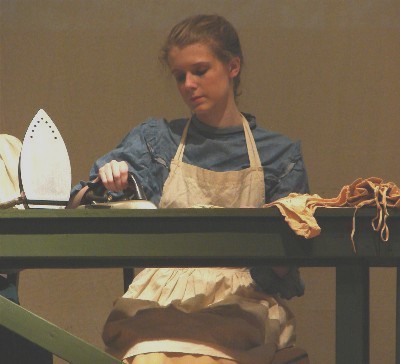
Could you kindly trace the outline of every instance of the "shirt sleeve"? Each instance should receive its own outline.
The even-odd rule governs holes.
[[[308,178],[301,150],[300,142],[295,142],[283,160],[281,168],[277,170],[276,174],[271,177],[269,181],[266,182],[266,189],[267,203],[272,202],[280,198],[285,197],[291,193],[309,193],[309,187]]]
[[[148,139],[157,138],[157,135],[152,135],[156,129],[153,124],[157,122],[156,120],[149,120],[132,129],[116,147],[116,148],[96,160],[91,169],[89,175],[89,180],[95,179],[98,173],[99,168],[105,164],[113,160],[122,161],[127,161],[129,172],[134,173],[145,192],[147,199],[151,201],[157,205],[159,202],[164,179],[166,174],[164,165],[157,163],[157,157],[148,142]],[[81,181],[71,190],[71,195],[75,194],[88,183],[86,181]],[[113,194],[118,197],[120,194]]]

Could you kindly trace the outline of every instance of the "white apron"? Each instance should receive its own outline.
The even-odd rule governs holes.
[[[294,336],[293,318],[290,312],[274,298],[254,290],[253,281],[247,268],[231,268],[211,267],[209,268],[148,268],[139,273],[123,297],[117,301],[105,326],[103,337],[110,353],[122,358],[127,358],[149,353],[179,353],[208,356],[225,359],[244,364],[268,364],[277,349],[293,344]],[[201,205],[212,205],[222,207],[259,207],[265,203],[264,175],[257,149],[247,120],[243,117],[243,124],[250,164],[249,168],[237,171],[216,172],[184,163],[183,156],[187,133],[190,121],[186,125],[176,154],[171,163],[170,173],[165,183],[160,203],[160,208],[186,208]]]

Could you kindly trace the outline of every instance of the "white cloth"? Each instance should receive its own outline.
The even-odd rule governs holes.
[[[12,136],[5,134],[0,134],[0,202],[6,202],[18,197],[20,193],[18,175],[18,170],[19,158],[22,145],[18,139]]]

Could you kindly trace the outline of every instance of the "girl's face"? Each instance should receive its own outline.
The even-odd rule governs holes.
[[[208,45],[200,43],[196,43],[183,48],[173,47],[170,51],[168,57],[168,62],[172,73],[176,80],[178,89],[185,103],[189,106],[190,110],[194,113],[204,122],[208,121],[211,115],[223,115],[227,108],[235,104],[234,100],[233,85],[233,78],[236,77],[240,69],[240,60],[236,57],[227,63],[221,62],[214,54]]]

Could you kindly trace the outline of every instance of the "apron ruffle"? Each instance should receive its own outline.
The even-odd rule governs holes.
[[[247,268],[229,268],[213,267],[211,268],[147,268],[140,272],[123,297],[127,298],[153,301],[157,302],[160,306],[166,306],[172,304],[185,312],[189,312],[201,309],[224,300],[227,296],[234,295],[249,296],[254,295],[254,283]]]
[[[108,352],[118,357],[125,358],[145,353],[164,352],[180,352],[195,355],[199,354],[235,360],[241,363],[268,363],[276,349],[292,345],[294,338],[294,322],[292,313],[276,298],[255,290],[248,268],[229,268],[213,267],[211,268],[146,268],[137,275],[125,295],[116,301],[112,312],[105,326],[103,338],[109,347]]]

